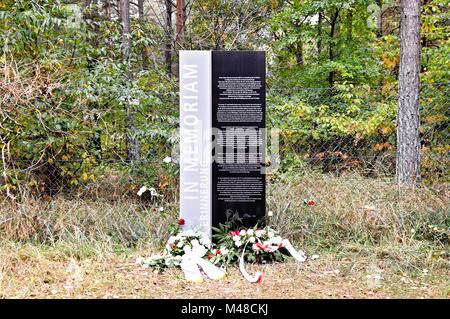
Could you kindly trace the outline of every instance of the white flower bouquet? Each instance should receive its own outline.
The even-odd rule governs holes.
[[[173,236],[170,236],[165,247],[159,254],[153,255],[147,258],[140,259],[140,263],[145,267],[151,267],[161,269],[168,267],[175,267],[180,266],[182,260],[182,256],[195,250],[196,254],[200,257],[204,257],[207,253],[211,251],[211,242],[207,235],[198,231],[188,230],[186,231],[182,231]]]
[[[305,253],[296,251],[287,239],[283,239],[277,232],[268,226],[263,228],[255,227],[246,229],[230,230],[230,225],[222,225],[215,229],[216,246],[211,242],[207,235],[201,232],[192,230],[181,231],[185,220],[179,219],[178,225],[170,227],[171,235],[168,240],[163,250],[158,254],[147,258],[140,258],[137,262],[145,267],[151,267],[159,270],[169,267],[181,267],[187,279],[194,281],[203,281],[200,268],[212,279],[221,279],[225,274],[226,265],[239,264],[239,268],[244,277],[251,282],[259,282],[263,276],[259,273],[252,277],[245,269],[244,262],[261,263],[273,261],[284,261],[289,254],[298,262],[306,261]]]

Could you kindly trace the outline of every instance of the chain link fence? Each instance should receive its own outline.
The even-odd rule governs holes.
[[[397,87],[348,87],[328,89],[272,90],[269,99],[268,115],[270,126],[281,128],[280,147],[282,162],[280,171],[269,178],[269,208],[274,211],[273,221],[284,233],[296,236],[307,243],[315,242],[327,247],[349,240],[379,242],[386,238],[404,243],[418,237],[448,242],[450,232],[449,153],[449,84],[435,84],[421,86],[420,107],[421,125],[420,129],[421,149],[420,153],[422,186],[418,188],[399,187],[395,180],[396,148],[396,129]],[[440,228],[434,225],[446,225]]]
[[[2,176],[0,180],[0,233],[17,240],[55,241],[66,238],[82,241],[105,239],[131,245],[141,241],[159,241],[165,239],[167,224],[176,219],[178,206],[178,166],[170,160],[172,148],[176,144],[177,112],[177,94],[157,91],[146,101],[148,108],[139,108],[135,102],[136,130],[132,137],[139,140],[141,158],[131,163],[126,160],[126,125],[127,109],[121,104],[95,103],[67,106],[41,100],[46,91],[27,92],[4,84],[2,91]],[[272,222],[283,232],[302,241],[340,240],[344,237],[353,236],[360,239],[377,241],[386,236],[398,236],[402,242],[411,237],[410,231],[445,222],[449,217],[449,119],[450,83],[421,85],[421,163],[422,187],[415,189],[399,189],[395,183],[397,87],[371,87],[301,88],[291,89],[269,88],[267,96],[267,126],[280,130],[280,169],[268,176],[268,210],[273,211]],[[446,237],[447,230],[441,230],[428,236]],[[138,192],[144,185],[148,190],[139,196]],[[328,234],[342,234],[336,237]]]
[[[269,112],[270,124],[281,129],[282,139],[282,159],[286,162],[292,161],[292,166],[304,162],[325,172],[343,173],[341,172],[354,169],[368,176],[391,176],[395,174],[397,88],[398,87],[360,87],[324,89],[273,90],[269,99]],[[422,175],[425,180],[438,178],[448,181],[449,149],[449,84],[436,84],[434,85],[423,85],[421,89],[420,112],[421,120],[420,135],[421,141]]]

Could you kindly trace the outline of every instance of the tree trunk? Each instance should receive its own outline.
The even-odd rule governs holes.
[[[137,6],[138,4],[138,10],[139,18],[142,20],[144,17],[144,1],[146,0],[138,0]]]
[[[339,11],[337,8],[334,13],[331,21],[330,32],[329,56],[329,60],[332,61],[334,60],[336,56],[334,40],[335,40],[335,37],[337,26],[339,15]],[[334,71],[330,71],[328,77],[329,86],[333,88],[334,82],[334,77],[335,73]]]
[[[86,0],[84,4],[84,19],[89,22],[87,24],[88,33],[87,42],[94,48],[98,48],[99,44],[99,35],[99,29],[98,25],[95,20],[97,20],[100,15],[100,8],[98,5],[98,0]],[[89,150],[93,152],[96,158],[100,163],[102,154],[101,135],[101,131],[98,124],[99,119],[98,112],[99,107],[98,102],[92,102],[94,101],[88,103],[89,107],[93,114],[92,133],[90,141]],[[97,63],[97,56],[90,54],[87,57],[87,69],[92,73]],[[91,8],[92,4],[94,6]]]
[[[131,45],[130,22],[130,0],[120,0],[120,9],[122,25],[122,52],[123,62],[126,67],[125,75],[127,84],[132,83],[132,76],[130,59],[131,55]],[[128,164],[136,161],[139,159],[139,144],[136,137],[135,116],[135,112],[131,104],[130,97],[126,96],[125,102],[127,106],[125,123],[126,129],[126,160]]]
[[[183,47],[184,30],[185,14],[185,0],[176,0],[176,33],[177,31],[175,45],[174,47],[178,49]],[[179,66],[178,68],[179,62],[178,64],[175,68],[175,74],[178,78],[179,74]]]
[[[317,31],[318,35],[317,46],[318,57],[318,61],[320,60],[320,56],[322,51],[322,27],[323,13],[321,12],[319,12],[318,16]]]
[[[173,8],[173,4],[171,0],[165,0],[166,12],[166,28],[167,38],[165,46],[165,63],[167,71],[167,73],[170,77],[172,74],[172,51],[173,37],[172,18]]]
[[[400,32],[400,59],[399,82],[399,96],[397,118],[397,149],[396,176],[398,183],[404,183],[412,185],[417,184],[420,179],[420,143],[419,130],[420,122],[419,118],[420,64],[420,0],[402,0],[402,8]]]
[[[377,0],[377,4],[379,8],[379,12],[377,14],[377,19],[376,23],[377,25],[377,29],[376,34],[378,38],[381,38],[383,34],[383,0]]]
[[[109,20],[111,16],[111,9],[110,0],[104,0],[104,4],[103,6],[105,17]]]
[[[347,41],[351,41],[353,37],[353,12],[352,10],[348,10],[347,15],[347,30],[346,38],[347,36]]]
[[[117,18],[118,17],[119,22],[122,23],[122,19],[121,8],[122,5],[121,4],[122,0],[116,0]]]
[[[131,40],[130,35],[130,0],[120,0],[120,9],[122,25],[122,42],[121,46],[123,61],[126,65],[128,65],[130,61]],[[127,67],[127,78],[130,79],[131,75],[130,69]]]
[[[145,22],[144,9],[144,1],[146,0],[138,0],[138,7],[139,19],[141,26],[142,29],[144,29]],[[147,48],[144,44],[144,46],[141,53],[142,67],[144,69],[146,69],[148,64],[147,61],[147,54],[146,52]]]
[[[183,0],[177,0],[176,10],[177,20],[176,24],[177,26],[177,41],[180,42],[182,41],[184,33],[184,29],[185,11],[185,1]]]
[[[95,10],[92,14],[92,18],[97,20],[100,15],[100,9],[98,5],[98,0],[92,0],[92,4],[94,4],[94,10]],[[94,25],[93,29],[95,34],[98,35],[99,33],[99,28],[98,21],[95,22]],[[94,47],[98,47],[99,42],[97,36],[95,36],[92,38],[92,42]]]
[[[304,65],[303,49],[303,45],[302,41],[298,41],[296,44],[296,59],[297,65],[303,67]]]
[[[99,160],[100,162],[102,155],[101,134],[101,130],[98,125],[99,117],[96,111],[94,113],[95,129],[94,128],[92,143],[93,143],[93,147],[95,151],[95,156],[98,162]],[[94,23],[94,36],[92,42],[93,47],[97,48],[99,45],[98,35],[100,32],[98,23]],[[93,0],[92,2],[95,7],[95,11],[93,14],[93,19],[100,17],[101,13],[101,8],[98,0]],[[98,103],[95,101],[95,110],[98,106]],[[95,64],[98,62],[94,62]]]

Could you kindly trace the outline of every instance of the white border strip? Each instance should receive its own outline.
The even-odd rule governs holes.
[[[202,231],[211,238],[212,201],[211,190],[211,165],[212,99],[211,95],[212,61],[212,51],[180,51],[180,137],[180,217],[186,220],[184,230],[190,229]]]

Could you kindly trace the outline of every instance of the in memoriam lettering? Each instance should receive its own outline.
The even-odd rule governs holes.
[[[180,146],[184,156],[181,160],[183,162],[185,170],[194,172],[199,170],[200,161],[199,146],[199,120],[197,115],[198,109],[198,65],[184,65],[183,68],[184,72],[183,73],[184,82],[183,87],[184,92],[191,94],[184,94],[183,97],[182,111],[184,111],[185,115],[182,119],[184,128],[183,133],[184,133],[183,142]],[[187,194],[186,194],[185,199],[198,200],[199,187],[198,182],[184,181],[181,186]]]

